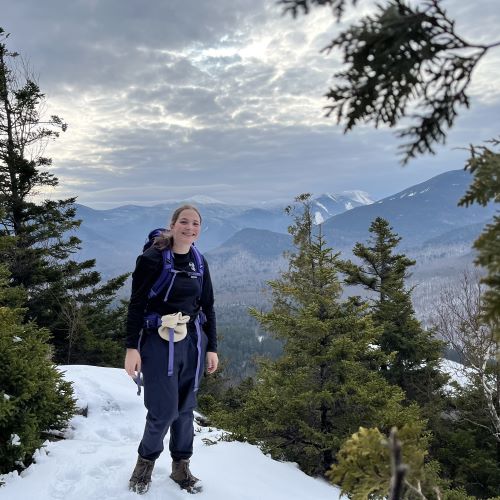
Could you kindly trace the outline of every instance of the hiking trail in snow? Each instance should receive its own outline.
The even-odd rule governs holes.
[[[142,496],[128,491],[128,481],[137,457],[137,447],[142,436],[146,413],[142,397],[136,396],[136,386],[123,369],[73,365],[61,367],[66,379],[73,382],[79,408],[88,407],[88,417],[77,415],[71,420],[66,440],[47,442],[35,455],[36,463],[20,474],[12,473],[0,477],[6,484],[0,488],[0,500],[139,500],[170,500],[193,499],[193,495],[181,490],[169,477],[171,460],[168,451],[168,434],[166,440],[166,449],[156,463],[149,492]],[[191,471],[203,481],[203,491],[194,497],[200,500],[333,500],[339,499],[339,490],[320,479],[311,478],[300,471],[295,464],[278,462],[265,455],[255,446],[238,442],[219,442],[210,446],[204,443],[215,442],[221,434],[220,430],[195,425],[194,453],[191,462]]]

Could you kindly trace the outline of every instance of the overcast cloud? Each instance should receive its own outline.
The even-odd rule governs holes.
[[[396,155],[397,142],[390,131],[363,127],[345,136],[332,119],[324,118],[325,95],[333,74],[341,67],[338,55],[326,55],[319,52],[344,24],[337,25],[328,9],[318,9],[295,20],[283,15],[273,0],[70,0],[2,0],[2,27],[11,34],[8,45],[29,60],[48,99],[48,110],[65,118],[70,129],[48,148],[62,186],[53,196],[78,196],[78,202],[101,209],[130,203],[147,204],[202,195],[233,203],[289,199],[306,190],[317,194],[362,188],[377,199],[444,171],[462,167],[467,154],[458,147],[498,136],[500,109],[500,48],[486,57],[474,75],[471,110],[463,110],[445,146],[438,148],[438,156],[424,156],[403,169]],[[471,41],[490,42],[497,36],[500,17],[497,0],[452,0],[444,3],[460,29]]]

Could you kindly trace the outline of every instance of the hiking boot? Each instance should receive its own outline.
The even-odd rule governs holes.
[[[142,494],[146,493],[149,489],[151,481],[151,477],[155,462],[154,460],[148,460],[138,456],[137,462],[131,477],[129,481],[129,490],[137,493]]]
[[[191,493],[196,493],[201,491],[201,485],[199,482],[200,480],[194,476],[191,472],[189,468],[190,459],[182,459],[177,461],[175,460],[172,461],[172,472],[170,478],[178,484],[182,489],[186,490]]]

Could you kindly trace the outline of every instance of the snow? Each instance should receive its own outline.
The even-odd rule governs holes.
[[[219,200],[209,196],[203,195],[196,195],[198,196],[193,196],[181,201],[184,201],[192,203],[205,204],[225,204]]]
[[[324,221],[324,219],[321,213],[322,212],[316,211],[315,214],[315,224],[318,225],[323,223]]]
[[[21,445],[21,441],[19,436],[16,434],[12,434],[10,438],[10,444],[13,446],[19,446]]]
[[[66,440],[47,443],[35,454],[36,463],[20,474],[12,473],[0,477],[5,484],[0,490],[0,500],[139,500],[181,500],[193,497],[178,488],[169,477],[170,469],[170,458],[167,451],[159,458],[155,467],[151,489],[143,498],[127,490],[128,480],[136,460],[136,450],[142,435],[146,411],[140,397],[136,396],[135,385],[122,369],[74,365],[61,367],[67,380],[73,381],[79,407],[88,407],[88,417],[76,416],[71,420]],[[204,491],[197,496],[201,500],[302,500],[306,498],[317,500],[335,500],[341,498],[339,489],[320,479],[311,478],[300,471],[295,464],[278,462],[265,455],[256,447],[246,443],[234,442],[220,442],[210,446],[223,432],[216,429],[204,428],[195,425],[194,455],[191,462],[193,474],[203,479]]]
[[[351,210],[353,207],[352,203],[350,202],[349,202],[345,204],[345,209],[347,210]]]
[[[321,208],[328,214],[330,215],[329,211],[328,210],[323,204],[316,200],[315,199],[315,203]]]
[[[457,382],[460,386],[465,387],[468,383],[469,380],[468,371],[462,364],[450,360],[444,359],[441,363],[441,370],[446,373],[451,377],[451,381]]]
[[[368,205],[374,203],[374,201],[370,198],[369,194],[364,191],[358,190],[352,190],[350,191],[343,191],[342,194],[363,205]]]

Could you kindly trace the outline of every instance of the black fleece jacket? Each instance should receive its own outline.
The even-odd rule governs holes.
[[[176,275],[167,303],[163,301],[167,289],[160,291],[156,297],[148,299],[148,295],[153,285],[160,275],[163,263],[161,251],[152,246],[136,259],[136,267],[132,275],[132,288],[127,320],[127,333],[126,348],[137,348],[141,329],[143,328],[144,318],[148,313],[156,312],[161,316],[168,314],[180,312],[191,317],[187,329],[194,329],[194,320],[201,307],[207,320],[202,327],[208,338],[207,351],[217,352],[216,318],[215,318],[213,290],[208,265],[204,258],[203,290],[200,290],[200,280],[181,273]],[[192,271],[195,261],[192,251],[186,254],[174,254],[174,269],[182,271]]]

